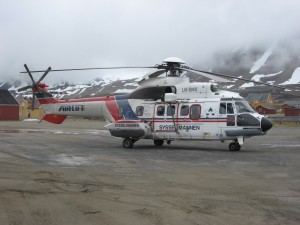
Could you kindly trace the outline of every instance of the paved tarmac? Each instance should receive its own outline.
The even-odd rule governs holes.
[[[141,140],[136,142],[133,149],[123,150],[122,139],[112,137],[103,128],[104,123],[97,121],[68,119],[63,125],[53,125],[46,122],[0,122],[0,225],[13,224],[39,225],[62,224],[125,224],[132,225],[155,224],[159,225],[172,224],[300,224],[300,127],[273,127],[266,136],[247,139],[240,152],[227,151],[229,142],[225,143],[216,142],[180,141],[156,148],[151,140]]]

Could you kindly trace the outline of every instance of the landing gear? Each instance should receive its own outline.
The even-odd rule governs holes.
[[[155,147],[156,146],[162,146],[164,144],[164,140],[154,140]]]
[[[237,142],[233,142],[229,144],[229,150],[232,151],[239,151],[241,149],[241,145]]]
[[[125,138],[123,141],[123,147],[126,149],[132,148],[135,141],[133,139],[129,138]]]

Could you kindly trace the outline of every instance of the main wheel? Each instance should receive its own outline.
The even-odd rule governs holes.
[[[162,146],[164,144],[164,140],[154,140],[154,144],[157,146]]]
[[[134,147],[133,146],[134,141],[130,138],[125,138],[123,141],[123,147],[126,149]]]
[[[232,151],[238,151],[242,148],[241,147],[238,142],[233,142],[229,144],[229,150]]]

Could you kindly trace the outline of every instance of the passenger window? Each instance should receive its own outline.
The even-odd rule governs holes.
[[[233,105],[232,103],[227,103],[227,114],[234,114]]]
[[[174,116],[175,112],[175,106],[173,105],[171,105],[167,107],[167,116]]]
[[[189,106],[187,105],[183,105],[181,106],[180,115],[183,116],[187,116],[189,113]]]
[[[222,114],[226,114],[226,103],[225,102],[221,102],[220,105],[219,113]]]
[[[142,106],[137,106],[136,109],[136,116],[142,116],[143,115],[144,107]]]
[[[190,111],[190,117],[192,120],[196,120],[200,118],[201,108],[201,106],[199,105],[192,105]]]
[[[228,115],[227,118],[227,126],[235,126],[235,116],[233,115]]]
[[[157,109],[157,116],[164,116],[165,110],[165,106],[158,106]]]
[[[123,107],[119,107],[118,116],[120,118],[124,117],[123,116]]]

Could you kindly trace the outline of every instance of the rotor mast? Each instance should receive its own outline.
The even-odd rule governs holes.
[[[173,77],[180,77],[183,71],[179,69],[181,66],[181,64],[185,64],[185,63],[182,59],[175,57],[169,57],[165,59],[164,58],[163,63],[167,64],[166,65],[166,72],[170,71],[168,72],[170,73],[166,75],[168,76]]]

